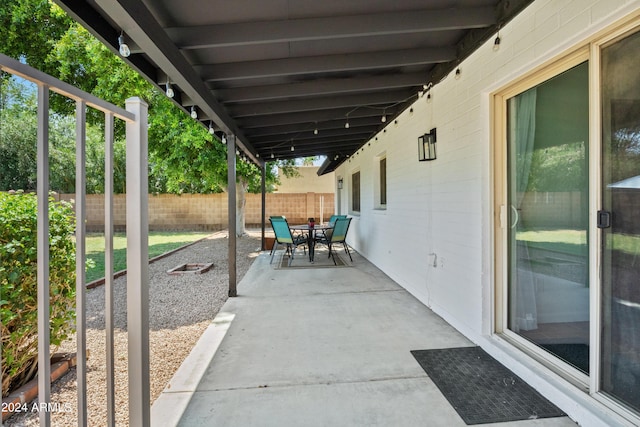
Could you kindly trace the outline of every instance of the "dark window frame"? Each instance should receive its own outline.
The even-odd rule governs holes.
[[[386,207],[387,203],[387,161],[386,157],[380,159],[379,164],[380,185],[379,194],[379,202],[381,206]]]
[[[355,171],[351,176],[351,210],[354,212],[360,212],[361,208],[361,182],[360,171]]]

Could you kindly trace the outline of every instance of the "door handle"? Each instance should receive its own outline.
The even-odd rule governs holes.
[[[519,214],[517,208],[512,205],[510,205],[511,209],[513,213],[514,220],[512,224],[510,224],[510,228],[515,228],[519,221]]]
[[[599,210],[597,213],[597,227],[601,229],[610,228],[611,226],[611,212],[604,210]]]

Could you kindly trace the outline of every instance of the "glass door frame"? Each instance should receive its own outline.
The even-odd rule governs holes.
[[[602,154],[603,136],[601,80],[601,50],[632,34],[640,32],[640,21],[636,18],[604,34],[590,45],[591,53],[590,75],[594,83],[590,84],[590,108],[592,112],[591,127],[592,137],[597,139],[592,143],[591,152],[593,165],[589,168],[595,171],[590,176],[590,183],[594,196],[590,212],[591,217],[599,210],[603,208],[602,179]],[[601,391],[600,383],[602,373],[601,358],[602,343],[601,326],[603,321],[602,306],[602,260],[601,255],[603,233],[601,229],[595,228],[591,243],[596,253],[594,259],[596,263],[592,268],[591,276],[597,280],[597,292],[592,292],[591,305],[596,308],[593,316],[595,324],[591,332],[591,339],[596,345],[597,354],[591,362],[591,369],[593,373],[590,379],[590,394],[599,401],[610,407],[616,408],[616,412],[621,413],[636,422],[640,422],[640,415],[634,412]],[[591,222],[596,223],[595,217]]]
[[[508,188],[507,141],[507,101],[531,88],[535,87],[582,63],[590,61],[590,51],[587,45],[562,57],[535,69],[514,83],[492,94],[494,173],[494,197],[495,215],[494,219],[495,265],[495,299],[494,332],[535,359],[559,374],[584,391],[588,391],[590,387],[590,378],[567,363],[553,356],[536,345],[508,329],[508,310],[509,306],[508,295],[509,246],[508,242],[510,225],[509,220]],[[593,258],[596,254],[593,249],[592,234],[592,216],[589,212],[589,281],[593,284]],[[592,108],[589,112],[589,186],[595,163],[591,157],[593,147]],[[590,341],[593,333],[593,308],[594,286],[590,286],[589,299]],[[593,361],[595,348],[590,344],[590,360]],[[589,203],[590,212],[594,198],[590,192]],[[590,76],[590,98],[592,80]],[[592,66],[589,62],[590,74]]]
[[[510,344],[521,350],[623,417],[633,422],[640,423],[640,416],[600,391],[602,337],[600,332],[602,319],[601,306],[601,252],[602,234],[596,223],[596,212],[602,207],[602,196],[601,185],[602,177],[601,160],[602,133],[601,76],[601,49],[633,33],[640,31],[640,17],[635,14],[623,22],[604,30],[585,41],[583,45],[570,52],[555,58],[535,68],[514,82],[490,93],[491,131],[493,206],[494,299],[493,334],[498,335]],[[589,203],[588,222],[589,267],[590,375],[585,375],[508,329],[508,240],[509,218],[507,168],[507,100],[529,89],[538,85],[584,61],[588,61],[589,73],[589,163],[588,167]]]

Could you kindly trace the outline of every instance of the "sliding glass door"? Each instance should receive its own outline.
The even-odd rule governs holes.
[[[584,373],[589,373],[589,250],[588,246],[589,166],[588,158],[589,136],[588,63],[584,62],[573,66],[557,75],[506,100],[507,133],[508,273],[508,302],[507,325],[508,329]]]
[[[496,95],[496,133],[502,142],[496,152],[496,213],[496,271],[500,272],[496,289],[498,305],[496,329],[520,348],[572,382],[631,411],[640,419],[640,72],[640,31],[626,29],[573,53],[518,82]]]
[[[640,73],[640,34],[636,33],[611,43],[602,49],[601,89],[602,119],[602,178],[601,183],[602,207],[598,215],[598,224],[602,233],[601,321],[602,325],[601,368],[600,389],[622,403],[640,411]]]

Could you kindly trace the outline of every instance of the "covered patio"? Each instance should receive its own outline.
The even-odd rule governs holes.
[[[471,342],[359,254],[355,252],[352,267],[301,269],[277,269],[269,263],[269,252],[262,252],[238,286],[239,297],[229,299],[184,363],[152,407],[151,422],[152,426],[322,426],[333,425],[356,426],[465,426],[464,422],[412,356],[411,350],[474,346]],[[502,426],[575,426],[567,416],[496,424]]]
[[[236,212],[236,161],[254,162],[264,173],[268,162],[314,155],[327,156],[321,172],[336,171],[336,212],[354,218],[348,242],[358,253],[354,267],[287,271],[270,267],[267,256],[261,256],[240,284],[236,284],[236,240],[231,232],[228,255],[230,299],[183,368],[150,412],[149,398],[148,283],[145,266],[146,153],[145,108],[128,125],[133,160],[126,172],[136,180],[130,197],[138,215],[128,222],[137,248],[130,264],[140,267],[130,293],[130,424],[140,426],[157,425],[462,425],[462,421],[410,354],[410,350],[480,346],[583,426],[639,425],[640,403],[635,398],[640,382],[637,360],[611,345],[613,334],[627,329],[637,336],[637,322],[607,320],[602,298],[608,292],[599,269],[603,261],[601,224],[594,224],[606,171],[598,161],[615,133],[602,127],[601,95],[618,74],[628,76],[635,106],[640,98],[632,54],[608,77],[598,69],[606,50],[640,33],[640,0],[596,0],[356,1],[348,3],[283,0],[228,2],[120,0],[55,0],[66,11],[175,102],[227,144],[228,212]],[[590,269],[581,293],[590,297],[580,322],[588,321],[588,368],[582,370],[523,336],[517,319],[518,269],[509,270],[518,255],[510,252],[518,238],[518,181],[507,173],[512,153],[510,103],[519,96],[581,65],[587,135],[579,141],[589,158],[582,190],[590,204],[579,207],[589,222],[584,228]],[[518,422],[533,425],[573,425],[567,417]],[[547,282],[540,281],[527,299],[535,309]],[[427,139],[438,146],[437,156],[423,156]],[[86,407],[79,403],[79,425],[86,425]],[[521,311],[527,328],[535,313],[533,309]],[[228,229],[236,230],[236,216],[229,215]],[[619,365],[603,356],[625,356]],[[41,425],[49,425],[48,414],[41,413]],[[554,121],[564,122],[565,115],[553,115]]]

